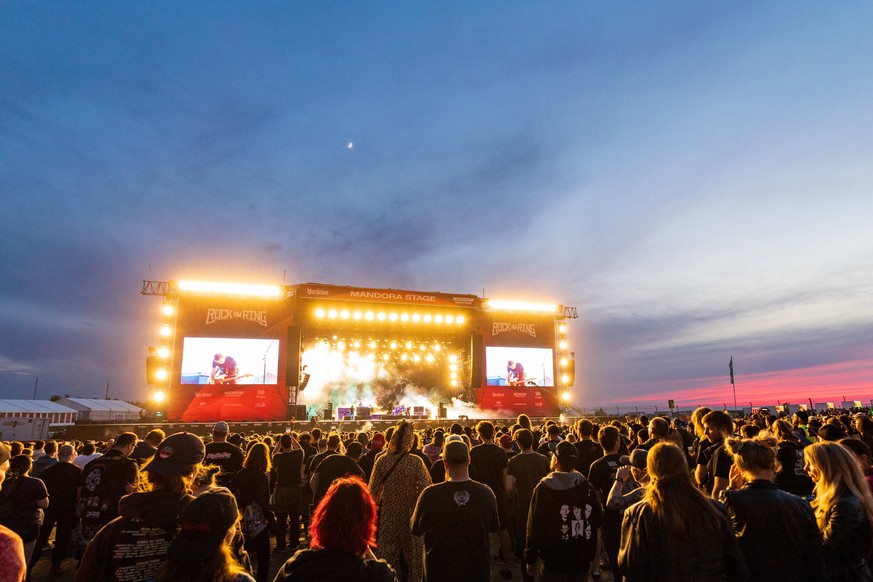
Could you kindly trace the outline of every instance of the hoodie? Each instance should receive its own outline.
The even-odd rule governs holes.
[[[179,516],[194,497],[187,494],[181,495],[162,490],[129,494],[119,501],[119,516],[102,528],[88,546],[77,574],[77,581],[146,581],[153,580],[165,559],[170,543],[177,533]]]
[[[566,472],[555,471],[543,478],[534,489],[527,524],[527,546],[524,551],[526,564],[534,564],[539,557],[547,570],[563,573],[577,572],[586,567],[595,557],[597,534],[601,521],[601,509],[596,490],[586,478],[576,471]]]
[[[274,582],[300,582],[316,580],[323,582],[344,582],[352,580],[359,582],[396,582],[396,576],[386,561],[366,559],[343,552],[324,549],[305,549],[298,551],[286,562],[278,573]]]

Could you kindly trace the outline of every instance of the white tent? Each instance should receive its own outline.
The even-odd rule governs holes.
[[[48,418],[50,426],[73,426],[79,413],[74,409],[57,402],[46,400],[0,400],[0,418],[24,418],[35,419]]]
[[[140,420],[143,409],[127,402],[119,400],[72,398],[63,398],[57,402],[78,412],[78,420],[95,422],[127,420],[131,421]]]

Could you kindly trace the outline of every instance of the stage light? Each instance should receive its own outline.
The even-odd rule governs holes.
[[[393,312],[388,315],[388,317],[389,321],[394,322],[396,322],[398,319],[398,314]]]
[[[430,363],[434,362],[435,358],[433,354],[428,353],[426,356],[426,360],[429,364]]]
[[[328,312],[328,317],[331,319],[336,319],[338,315],[338,313],[336,309],[330,309]]]
[[[345,350],[346,346],[345,342],[343,341],[339,341],[336,346],[336,348],[339,352],[343,352]]]
[[[355,311],[353,314],[353,318],[356,320],[361,320],[363,316],[362,312],[358,311]]]
[[[411,319],[413,323],[418,323],[421,319],[421,315],[416,313],[411,316]]]
[[[424,344],[420,344],[419,347],[419,351],[425,351],[427,348],[428,347]]]
[[[571,395],[569,391],[564,391],[561,396],[562,400],[566,402],[569,402],[571,398]]]
[[[413,345],[411,341],[407,341],[405,345],[405,347],[407,350],[412,349]]]
[[[178,284],[179,291],[184,291],[198,293],[209,293],[242,296],[250,296],[268,298],[280,298],[282,294],[282,290],[279,286],[224,283],[188,281],[183,281]]]
[[[436,315],[434,318],[435,323],[442,323],[444,318],[443,317],[442,315]]]
[[[452,387],[456,387],[457,385],[457,381],[455,380],[451,380],[450,382],[450,386]]]
[[[166,346],[161,346],[158,350],[158,356],[163,359],[165,359],[169,356],[170,352],[168,347]]]
[[[457,360],[457,356],[456,354],[453,354],[449,355],[449,361],[452,362],[456,362]]]
[[[404,362],[408,360],[408,356],[406,353],[402,353],[404,354],[401,354],[401,358],[399,359]]]
[[[353,347],[357,349],[360,348],[361,344],[360,341],[356,340],[353,344]]]
[[[455,321],[458,325],[462,325],[465,321],[465,317],[462,315],[458,315]]]
[[[453,381],[454,380],[457,378],[457,374],[455,371],[451,371],[453,372],[450,372],[450,377]]]
[[[426,323],[430,323],[432,320],[432,316],[429,314],[425,314],[423,317],[423,322]]]
[[[383,312],[379,312],[377,315],[377,320],[380,321],[385,321],[387,317],[387,315]]]
[[[567,340],[561,340],[559,343],[559,348],[562,350],[566,350],[568,345],[566,341]]]
[[[565,357],[564,357],[560,359],[560,364],[562,367],[566,367],[568,364],[569,360]]]
[[[451,364],[450,365],[450,370],[453,371],[457,371],[458,369],[458,365],[453,363]]]
[[[369,311],[365,313],[365,319],[368,321],[372,321],[373,319],[374,321],[375,315],[373,312]]]
[[[445,318],[445,322],[448,324],[450,324],[454,322],[454,316],[450,315],[447,315]]]
[[[384,360],[382,361],[388,362],[390,358],[389,354],[385,353],[382,358]]]
[[[565,334],[567,330],[567,328],[566,324],[560,324],[558,328],[559,333],[561,334]]]
[[[418,354],[414,354],[413,359],[413,361],[418,362],[421,360],[421,356]]]
[[[153,395],[153,400],[157,403],[162,403],[165,401],[166,397],[165,392],[161,390],[157,390]]]
[[[397,342],[392,340],[389,347],[393,350],[397,348]]]
[[[342,310],[340,313],[340,317],[345,320],[349,319],[350,316],[350,312],[347,310]]]
[[[165,368],[159,368],[155,373],[156,380],[157,379],[161,381],[166,380],[168,376],[168,374]]]
[[[161,335],[165,337],[167,337],[171,335],[171,328],[166,324],[164,325],[163,325],[160,331]]]
[[[531,303],[519,301],[505,300],[498,300],[492,299],[486,301],[486,308],[492,311],[509,311],[533,313],[552,314],[556,312],[557,306],[553,304],[549,304]]]
[[[405,313],[400,314],[400,318],[401,322],[408,322],[409,320],[409,314]]]
[[[370,341],[369,344],[368,344],[371,349],[375,349],[377,346],[377,342],[373,341]]]
[[[173,315],[174,311],[174,310],[173,306],[167,303],[164,303],[162,307],[162,311],[165,316],[169,316]]]
[[[570,380],[570,376],[566,374],[563,374],[561,378],[562,384],[566,385],[568,384]]]
[[[315,310],[315,316],[320,319],[324,318],[326,314],[325,310],[321,308],[319,308]]]
[[[441,345],[437,343],[436,342],[433,346],[434,351],[438,351],[437,352],[441,350]]]

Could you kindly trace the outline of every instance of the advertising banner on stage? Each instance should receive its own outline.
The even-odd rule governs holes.
[[[554,416],[559,413],[559,406],[556,396],[553,391],[537,388],[492,387],[488,386],[476,390],[478,406],[484,411],[491,411],[503,416],[507,413],[514,415],[525,413],[531,416]]]
[[[311,283],[300,285],[295,289],[298,297],[306,299],[321,299],[381,303],[405,304],[438,307],[452,307],[479,308],[481,302],[480,298],[474,295],[464,295],[388,289],[377,289],[337,286]]]

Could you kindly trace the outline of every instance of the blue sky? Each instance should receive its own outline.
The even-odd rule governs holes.
[[[144,395],[142,356],[154,340],[154,302],[139,295],[141,280],[195,277],[295,283],[308,281],[548,300],[580,308],[570,333],[580,368],[573,400],[580,405],[728,397],[727,360],[735,356],[740,398],[873,397],[873,235],[868,224],[873,213],[872,5],[765,2],[610,3],[232,2],[189,3],[3,2],[0,9],[0,187],[6,214],[0,234],[0,398],[31,397],[37,376],[40,394],[102,395],[109,380],[113,396],[140,400]]]

